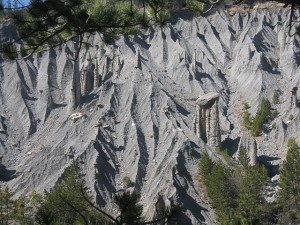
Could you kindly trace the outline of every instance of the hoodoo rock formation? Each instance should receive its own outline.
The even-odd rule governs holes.
[[[81,96],[80,79],[79,62],[79,60],[77,59],[73,62],[73,66],[72,79],[71,90],[69,102],[69,110],[71,111],[73,110],[80,104],[81,100]]]
[[[92,61],[91,55],[89,54],[84,65],[83,66],[81,73],[81,96],[84,97],[88,95],[94,88],[94,70],[95,66]]]
[[[298,102],[297,95],[298,87],[293,87],[292,91],[291,89],[291,95],[292,93],[291,98],[291,105],[297,107],[298,106]]]
[[[195,133],[206,143],[211,147],[214,148],[220,146],[221,142],[220,126],[219,119],[219,112],[218,108],[219,94],[217,93],[209,93],[199,97],[196,102],[196,108],[195,121],[194,125]]]

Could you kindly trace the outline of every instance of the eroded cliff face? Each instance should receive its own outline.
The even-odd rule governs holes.
[[[5,180],[3,184],[8,185],[16,194],[27,193],[33,190],[41,191],[53,187],[67,166],[75,159],[79,159],[88,184],[99,205],[106,207],[111,213],[116,213],[112,200],[114,194],[124,189],[122,179],[127,175],[134,183],[133,189],[141,192],[145,213],[149,217],[155,216],[154,205],[158,204],[164,207],[172,202],[181,203],[185,211],[178,224],[215,224],[215,218],[198,184],[197,177],[197,166],[203,150],[212,151],[219,141],[233,153],[237,152],[241,136],[245,143],[251,143],[245,139],[249,133],[242,127],[242,114],[243,102],[248,102],[251,107],[249,111],[254,114],[262,97],[272,99],[275,90],[281,90],[280,103],[275,106],[281,114],[272,123],[276,123],[276,129],[266,129],[262,136],[256,138],[258,158],[276,166],[285,156],[287,139],[293,136],[299,139],[299,104],[291,102],[291,88],[299,86],[300,43],[299,38],[287,36],[289,9],[278,9],[268,10],[254,10],[247,14],[236,13],[231,17],[223,11],[204,18],[183,15],[161,30],[151,29],[144,34],[122,38],[113,45],[104,45],[99,37],[95,36],[89,40],[94,46],[82,50],[77,66],[71,59],[73,44],[71,43],[38,55],[26,60],[8,61],[1,61],[0,76],[0,151],[5,169]],[[213,142],[205,141],[195,130],[194,124],[197,119],[200,107],[196,100],[209,93],[218,93],[217,105],[211,105],[214,113],[218,112],[218,122],[212,117],[208,120],[216,124],[204,129],[214,130],[213,135],[205,133],[206,137],[215,137]],[[15,35],[13,27],[4,23],[2,30],[2,41]],[[77,69],[76,82],[73,71],[74,63]],[[289,115],[294,115],[293,120],[288,121]]]

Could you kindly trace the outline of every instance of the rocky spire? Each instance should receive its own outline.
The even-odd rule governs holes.
[[[73,71],[72,76],[72,80],[71,93],[69,103],[69,110],[72,111],[79,105],[81,100],[80,85],[80,79],[79,64],[79,60],[78,58],[74,60]],[[76,58],[75,55],[77,53],[73,53],[74,57],[75,58]]]
[[[6,134],[6,127],[4,123],[5,117],[0,114],[0,133],[2,133]],[[1,160],[0,162],[1,164]]]
[[[105,56],[105,59],[102,71],[103,71],[103,75],[102,79],[105,80],[105,76],[109,73],[111,60],[108,56]]]
[[[140,50],[138,47],[136,50],[136,63],[137,63],[135,67],[137,69],[138,69],[142,70],[141,59]]]
[[[119,77],[124,63],[123,59],[121,63],[120,56],[121,55],[117,55],[117,69],[116,74],[117,72],[117,77]]]
[[[88,53],[88,56],[85,63],[83,67],[83,69],[81,73],[81,94],[83,97],[93,90],[94,80],[93,82],[94,76],[94,68],[91,57],[90,53]]]
[[[196,72],[196,62],[197,58],[196,60],[197,51],[195,48],[194,50],[192,58],[192,61],[191,68],[194,73]]]
[[[99,71],[99,65],[98,58],[97,55],[94,61],[95,61],[94,77],[94,89],[98,88],[101,84],[100,76]]]
[[[178,56],[179,56],[178,59],[179,59],[179,63],[183,61],[182,60],[186,59],[185,58],[185,51],[181,52],[180,52]]]
[[[298,87],[293,87],[293,89],[291,91],[292,96],[291,97],[291,105],[293,105],[297,106],[298,104],[297,95]]]
[[[106,51],[105,52],[104,46],[105,48],[105,44],[102,42],[99,48],[98,53],[98,59],[101,60],[103,56],[104,56]]]
[[[199,97],[196,102],[196,115],[194,125],[195,133],[206,143],[210,146],[214,148],[221,145],[221,137],[220,132],[219,115],[218,104],[219,94],[217,93],[209,93]]]

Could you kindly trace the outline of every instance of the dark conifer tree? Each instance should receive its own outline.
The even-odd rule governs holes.
[[[286,159],[283,164],[282,169],[280,173],[280,181],[279,185],[281,189],[279,195],[279,203],[282,208],[282,212],[281,219],[283,223],[288,224],[300,224],[300,204],[299,206],[300,198],[300,147],[296,142],[294,138],[288,139],[288,150],[287,154]]]

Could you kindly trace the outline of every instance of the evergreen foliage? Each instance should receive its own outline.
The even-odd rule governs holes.
[[[238,195],[238,203],[239,221],[246,221],[250,224],[261,224],[261,217],[263,214],[265,209],[264,206],[264,200],[262,197],[262,192],[263,188],[267,183],[267,171],[264,166],[259,165],[251,166],[244,166],[239,175],[240,182],[239,180]]]
[[[247,168],[249,166],[250,160],[249,155],[248,157],[247,151],[245,147],[241,146],[239,152],[238,157],[239,163],[242,167],[243,168]]]
[[[231,158],[229,153],[228,150],[229,149],[224,149],[223,151],[220,147],[216,147],[216,151],[221,154],[225,161],[228,162],[229,162]]]
[[[74,162],[66,171],[61,182],[55,187],[53,191],[45,193],[36,213],[36,222],[41,225],[58,225],[71,224],[96,225],[105,224],[128,225],[137,225],[157,223],[163,221],[171,221],[178,212],[179,208],[175,206],[165,211],[164,216],[154,221],[147,221],[142,217],[143,206],[139,204],[140,200],[140,195],[135,192],[130,192],[126,191],[115,196],[114,201],[119,209],[119,214],[116,218],[99,208],[93,203],[86,190],[84,180],[80,172],[77,163]]]
[[[120,210],[120,214],[119,218],[120,224],[130,224],[134,225],[141,224],[144,222],[142,215],[143,206],[138,203],[140,198],[139,194],[135,192],[131,193],[127,191],[123,193],[115,196],[115,202],[118,206]]]
[[[34,53],[49,49],[63,44],[70,40],[76,42],[74,59],[76,60],[83,44],[88,44],[88,37],[92,34],[99,33],[103,40],[108,43],[112,43],[115,39],[124,34],[135,34],[140,30],[154,26],[164,27],[171,19],[178,9],[187,9],[193,12],[207,12],[212,9],[226,6],[227,0],[187,0],[183,1],[179,0],[91,0],[87,1],[83,0],[51,0],[45,1],[35,0],[31,0],[22,4],[22,1],[14,0],[14,2],[7,0],[6,8],[1,0],[0,3],[0,17],[8,18],[12,18],[18,29],[19,33],[19,38],[3,44],[0,48],[0,52],[4,53],[5,57],[9,59],[14,59],[18,57],[27,57]],[[296,15],[295,10],[299,5],[296,1],[290,0],[277,0],[291,5],[292,15]],[[240,5],[243,1],[229,1],[235,5]],[[290,19],[289,28],[289,33],[291,36],[291,29],[293,21]],[[295,35],[300,30],[297,26]]]
[[[148,28],[151,26],[157,26],[164,27],[178,7],[173,7],[181,2],[174,0],[93,0],[89,1],[79,0],[51,0],[45,1],[35,0],[31,0],[29,5],[25,7],[21,7],[23,10],[17,10],[18,4],[14,4],[15,8],[9,5],[7,10],[12,10],[11,15],[20,35],[20,38],[4,45],[1,51],[10,56],[8,58],[13,59],[21,54],[25,56],[25,51],[29,55],[36,52],[63,44],[69,40],[80,41],[76,51],[79,52],[87,34],[92,34],[99,33],[104,41],[111,44],[120,34],[133,34],[142,29]],[[209,0],[187,0],[185,6],[195,11],[203,11],[204,5],[215,6],[216,2]],[[13,44],[20,44],[25,41],[25,45],[20,49],[15,48]],[[182,4],[179,8],[185,7]]]
[[[250,107],[248,103],[246,102],[244,102],[243,105],[243,110],[248,110]]]
[[[30,202],[29,198],[24,195],[21,195],[19,198],[14,201],[13,213],[14,217],[14,221],[17,221],[19,224],[24,225],[31,225],[35,222],[34,221],[32,217],[32,207],[30,206]]]
[[[131,181],[130,177],[126,176],[122,179],[125,189],[126,188],[128,188],[134,186],[134,182]]]
[[[243,123],[244,127],[248,128],[246,129],[251,129],[252,127],[252,122],[253,118],[252,118],[250,113],[246,110],[245,109],[243,116]]]
[[[114,201],[119,209],[119,215],[115,217],[111,215],[95,205],[88,194],[83,177],[77,162],[73,162],[70,167],[66,169],[59,183],[50,191],[45,191],[43,195],[33,192],[28,196],[21,195],[17,200],[12,200],[13,195],[8,188],[4,189],[0,188],[0,225],[18,224],[19,225],[31,225],[35,224],[42,225],[111,225],[132,225],[155,224],[164,224],[172,222],[177,216],[182,209],[177,205],[172,205],[163,212],[160,217],[152,221],[147,221],[142,215],[143,211],[143,207],[140,203],[140,193],[126,191],[116,195]]]
[[[287,154],[286,159],[283,164],[280,174],[280,181],[279,185],[281,189],[279,195],[279,203],[282,209],[281,222],[285,224],[300,224],[300,204],[299,206],[300,198],[300,147],[296,142],[294,138],[288,139],[288,150]]]
[[[25,225],[30,225],[34,224],[34,219],[33,221],[32,214],[33,210],[31,206],[30,205],[28,197],[22,195],[17,199],[13,199],[13,195],[10,190],[6,187],[4,188],[0,187],[0,225],[16,224]]]
[[[55,187],[53,191],[49,192],[45,191],[42,201],[36,213],[36,221],[40,224],[90,224],[90,221],[94,221],[93,220],[94,211],[93,210],[83,196],[83,195],[88,196],[84,187],[84,181],[79,170],[78,164],[74,162],[69,168],[67,168],[63,176],[63,180]]]
[[[262,99],[262,101],[260,107],[260,108],[256,114],[255,118],[253,119],[252,128],[252,133],[254,136],[258,136],[261,132],[263,128],[263,126],[270,118],[271,120],[271,104],[269,100],[267,99]]]
[[[277,110],[273,110],[271,106],[271,104],[269,100],[263,98],[261,103],[259,109],[256,114],[255,117],[251,117],[251,115],[248,111],[248,103],[245,107],[245,103],[244,105],[243,124],[244,126],[250,130],[253,136],[259,136],[263,129],[264,124],[265,124],[269,121],[274,119],[278,114]]]
[[[78,41],[79,44],[76,50],[77,54],[80,50],[85,38],[91,34],[99,33],[105,42],[112,43],[119,35],[126,34],[135,34],[138,30],[156,26],[164,27],[170,20],[176,11],[183,8],[198,12],[208,11],[214,8],[222,7],[226,4],[226,0],[187,0],[183,1],[179,0],[91,0],[87,1],[83,0],[49,0],[45,1],[37,0],[30,0],[28,5],[23,5],[18,1],[14,0],[13,3],[9,0],[5,9],[1,4],[0,9],[4,9],[10,17],[12,17],[19,31],[20,38],[2,46],[1,51],[9,55],[19,56],[30,55],[45,49],[54,47],[62,44],[69,40]],[[11,47],[16,43],[20,44],[25,43],[21,48]],[[298,4],[294,1],[290,1],[293,10]],[[232,1],[233,4],[239,4],[243,1]],[[76,54],[76,60],[78,55]]]
[[[246,153],[246,149],[241,149],[239,156],[239,166],[230,169],[228,168],[220,162],[213,162],[210,158],[207,153],[202,155],[199,165],[199,170],[202,179],[207,188],[207,193],[211,203],[215,210],[220,224],[263,224],[267,221],[270,221],[269,217],[273,218],[272,215],[273,211],[268,210],[268,205],[262,197],[263,190],[268,181],[266,168],[260,165],[250,166],[249,164],[250,160]]]
[[[14,202],[12,198],[12,194],[7,187],[3,189],[3,188],[0,187],[0,224],[9,224],[9,221],[13,219],[13,206]]]
[[[223,221],[228,221],[230,213],[229,213],[235,204],[234,192],[231,185],[230,178],[230,170],[224,166],[221,162],[213,162],[207,153],[204,153],[201,157],[199,167],[199,171],[201,175],[203,181],[207,188],[207,193],[210,199],[210,201],[215,210],[219,220],[222,224]]]

